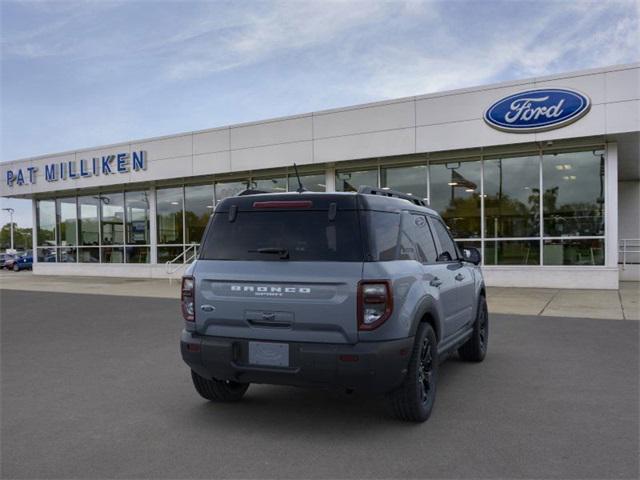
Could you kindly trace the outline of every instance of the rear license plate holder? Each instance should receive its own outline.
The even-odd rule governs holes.
[[[259,366],[282,367],[289,367],[289,343],[258,342],[250,341],[249,344],[249,359],[248,357],[249,364]]]

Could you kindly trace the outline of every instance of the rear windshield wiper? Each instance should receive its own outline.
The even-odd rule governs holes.
[[[289,253],[286,248],[274,247],[266,247],[247,251],[251,253],[277,254],[280,255],[280,259],[289,259]]]

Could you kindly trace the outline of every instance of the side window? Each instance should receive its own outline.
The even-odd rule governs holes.
[[[364,211],[363,218],[368,228],[369,235],[369,248],[372,261],[388,261],[395,260],[397,253],[399,240],[400,222],[400,215],[397,213],[372,211]]]
[[[408,212],[403,212],[401,216],[401,225],[399,243],[399,249],[397,257],[398,260],[416,260],[420,262],[424,262],[424,260],[419,247],[415,232],[413,221],[413,216]]]
[[[415,260],[422,261],[416,251],[416,244],[412,240],[408,232],[404,229],[400,232],[399,247],[399,251],[397,257],[398,260]]]
[[[412,215],[412,222],[416,237],[416,241],[419,255],[422,257],[422,263],[431,263],[436,261],[437,253],[436,248],[430,227],[429,226],[427,219],[424,215]]]
[[[414,213],[404,212],[402,219],[402,228],[401,249],[399,259],[413,259],[423,263],[435,262],[436,258],[436,250],[427,221],[426,216]],[[412,255],[411,258],[407,258],[403,255],[405,242],[410,242]]]
[[[441,248],[438,258],[439,261],[452,261],[458,258],[456,246],[447,229],[440,220],[432,218],[430,222],[433,228],[433,232],[438,238]]]

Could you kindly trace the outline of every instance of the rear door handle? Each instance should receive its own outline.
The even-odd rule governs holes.
[[[438,277],[434,277],[430,282],[430,286],[437,287],[439,287],[442,283],[442,282]]]
[[[464,280],[465,276],[460,273],[459,273],[455,276],[455,280],[460,281]]]

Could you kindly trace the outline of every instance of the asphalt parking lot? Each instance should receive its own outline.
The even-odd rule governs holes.
[[[170,299],[88,295],[0,290],[1,336],[1,458],[2,478],[338,478],[638,478],[639,322],[627,321],[496,315],[492,316],[490,348],[486,362],[474,366],[452,359],[442,366],[436,407],[429,422],[419,425],[399,423],[386,416],[381,400],[336,392],[253,385],[242,403],[216,406],[197,397],[179,354],[178,341],[181,324],[177,301]]]

